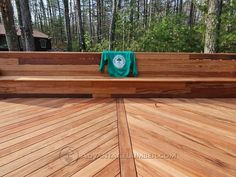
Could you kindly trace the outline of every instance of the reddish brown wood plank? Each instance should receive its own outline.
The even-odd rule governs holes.
[[[0,65],[18,65],[19,62],[17,58],[0,58]]]
[[[134,152],[137,157],[144,156],[149,154],[158,155],[147,158],[136,158],[137,171],[140,176],[187,176],[234,176],[236,170],[234,154],[236,146],[235,137],[236,133],[235,129],[234,110],[220,105],[214,105],[211,101],[207,104],[208,99],[125,99],[125,103],[131,138]],[[164,154],[168,155],[177,154],[176,158],[160,158]],[[230,102],[236,99],[229,99]]]
[[[134,159],[132,146],[130,137],[128,124],[123,99],[117,99],[117,112],[118,126],[118,130],[119,134],[118,135],[119,139],[119,143],[120,161],[120,172],[122,177],[137,177],[137,174]]]
[[[179,53],[157,53],[153,52],[147,53],[136,53],[139,76],[136,78],[129,77],[124,79],[120,79],[108,77],[107,70],[107,66],[104,73],[100,73],[98,69],[101,53],[69,53],[65,52],[61,53],[47,52],[0,52],[1,56],[0,61],[0,97],[6,97],[19,94],[15,96],[24,96],[36,94],[36,97],[50,95],[55,97],[55,94],[69,96],[70,94],[77,97],[87,97],[91,96],[96,97],[116,97],[121,96],[128,97],[132,96],[141,97],[200,97],[198,98],[206,97],[210,98],[215,97],[236,97],[236,69],[235,54],[201,54]],[[14,63],[20,60],[20,64]]]
[[[234,176],[236,170],[234,154],[236,149],[235,136],[236,131],[235,124],[235,99],[148,99],[125,99],[125,106],[123,99],[117,99],[117,103],[112,99],[46,99],[0,99],[0,126],[4,129],[0,129],[0,162],[0,175],[11,176],[40,176],[65,176],[119,176],[123,177],[138,176],[142,177],[151,176],[194,176]],[[176,159],[150,158],[143,158],[139,155],[159,154],[177,153]],[[62,161],[68,156],[67,152],[60,153],[63,147],[70,146],[75,153],[70,161]],[[42,111],[46,108],[54,110],[50,112],[44,112],[46,117],[37,117],[36,108]],[[28,117],[24,117],[24,112],[30,113]]]
[[[108,165],[95,175],[93,176],[96,177],[114,177],[119,174],[120,170],[119,159],[116,159]]]
[[[225,60],[234,60],[232,59],[236,60],[236,55],[232,53],[233,54],[225,54],[221,53],[223,54],[190,54],[190,59],[207,59],[220,60],[218,59]]]
[[[37,176],[41,177],[50,175],[54,176],[66,176],[81,173],[87,175],[100,173],[105,175],[107,170],[104,169],[111,169],[114,176],[120,173],[119,161],[115,160],[119,157],[118,153],[118,136],[116,110],[116,102],[112,99],[70,99],[12,99],[1,100],[0,102],[5,108],[10,107],[15,105],[15,109],[21,108],[19,111],[23,113],[23,110],[31,112],[31,116],[24,119],[24,116],[18,117],[14,110],[5,114],[0,111],[0,117],[1,123],[5,124],[14,120],[15,117],[17,125],[14,129],[11,124],[4,126],[1,130],[2,135],[0,139],[0,176]],[[30,107],[35,107],[42,108],[47,107],[53,110],[52,112],[44,112],[44,116],[37,118],[37,114],[34,115],[35,110]],[[74,152],[78,152],[77,156],[71,156],[71,161],[66,161],[69,152],[61,150],[69,146]],[[105,154],[114,155],[111,157],[99,158]],[[56,105],[56,100],[65,103]],[[54,117],[54,119],[46,121],[46,119]],[[10,116],[4,119],[4,115]]]

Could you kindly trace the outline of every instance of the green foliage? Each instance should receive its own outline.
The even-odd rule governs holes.
[[[79,51],[80,50],[79,41],[78,43],[78,38],[74,38],[72,41],[72,51]]]
[[[230,4],[223,6],[221,18],[221,26],[220,31],[219,46],[220,52],[236,52],[236,25],[235,27],[236,21],[236,15],[235,17],[236,11],[236,0],[232,1],[232,4]]]
[[[136,36],[132,39],[124,44],[126,50],[143,51],[171,52],[199,52],[203,50],[202,40],[202,36],[200,32],[199,28],[195,27],[191,28],[186,24],[186,17],[182,16],[168,16],[159,21],[153,21],[149,29],[145,31],[145,28],[135,28]],[[118,41],[116,48],[122,49],[122,42]],[[125,37],[126,39],[129,37]],[[124,33],[127,34],[127,32]]]
[[[171,5],[168,13],[166,13],[166,1],[149,1],[145,8],[143,3],[139,3],[139,11],[136,3],[131,5],[130,1],[125,0],[122,4],[123,7],[117,11],[116,20],[115,38],[114,45],[114,50],[152,51],[161,52],[203,52],[204,46],[204,36],[206,31],[205,20],[208,9],[208,1],[201,1],[193,0],[194,6],[193,14],[194,14],[192,26],[189,26],[188,22],[190,15],[190,1],[183,1],[184,3],[182,13],[178,12],[173,5]],[[86,0],[81,2],[83,3],[83,21],[85,34],[86,50],[89,51],[102,51],[109,48],[109,27],[112,4],[110,0],[103,0],[102,33],[102,40],[99,44],[96,39],[97,34],[96,21],[97,20],[96,13],[92,13],[92,36],[90,36],[89,31],[90,30],[88,18],[88,0]],[[219,33],[218,46],[219,44],[219,52],[236,52],[236,0],[223,1],[221,17],[221,23]],[[42,26],[41,30],[47,33],[52,39],[54,48],[62,49],[66,49],[66,36],[64,28],[64,14],[63,9],[58,9],[58,3],[62,4],[62,0],[49,0],[55,13],[52,19],[48,19],[48,23],[52,21],[51,27]],[[71,28],[73,41],[73,51],[80,51],[79,40],[79,36],[76,26],[78,22],[72,20]],[[146,17],[143,9],[148,8],[147,12]],[[46,7],[46,12],[50,9]],[[61,10],[61,15],[59,15],[59,10]],[[71,10],[76,14],[75,10]],[[147,22],[145,19],[147,16]],[[94,7],[96,8],[96,3]],[[133,14],[131,19],[132,12]]]
[[[115,49],[118,50],[150,51],[165,52],[202,52],[204,47],[205,21],[204,16],[190,28],[188,24],[187,25],[188,17],[183,15],[170,15],[166,17],[161,18],[157,18],[157,21],[152,21],[149,27],[145,27],[138,22],[134,23],[134,34],[131,35],[131,25],[127,19],[127,13],[119,14],[117,19],[117,23]],[[219,40],[219,46],[220,52],[236,52],[236,18],[234,14],[236,13],[236,3],[232,3],[230,7],[227,3],[227,5],[223,6],[221,17],[221,24]],[[204,13],[207,9],[204,4],[197,7]]]
[[[104,50],[108,50],[109,45],[109,41],[105,39],[104,39],[100,42],[102,43],[96,43],[94,47],[93,45],[91,48],[87,49],[92,52],[102,52]]]
[[[171,52],[176,52],[181,51],[185,52],[200,51],[201,49],[201,45],[198,45],[201,43],[198,37],[196,36],[201,36],[194,30],[196,29],[192,29],[185,24],[182,22],[184,22],[183,17],[179,17],[171,16],[163,19],[162,19],[160,23],[155,23],[146,34],[143,39],[143,44],[142,48],[146,51]]]
[[[133,10],[133,23],[130,18],[131,8],[128,0],[124,2],[125,7],[118,11],[116,18],[116,25],[114,46],[114,50],[129,50],[138,51],[175,52],[202,52],[204,48],[204,37],[206,29],[205,22],[205,15],[208,9],[207,1],[198,1],[194,0],[195,9],[194,11],[196,20],[195,18],[191,28],[188,23],[190,13],[188,9],[184,9],[182,15],[172,9],[166,17],[165,8],[165,3],[160,3],[157,7],[153,6],[152,8],[158,10],[150,15],[149,14],[146,25],[145,22],[144,15],[141,8],[138,13],[136,6]],[[223,6],[221,16],[221,24],[219,32],[219,38],[218,42],[219,46],[219,52],[236,52],[236,0],[230,1],[223,1]],[[108,49],[109,43],[109,38],[108,38],[110,17],[108,17],[111,12],[111,1],[105,0],[104,13],[109,15],[104,15],[103,20],[108,23],[103,24],[102,33],[103,40],[97,44],[96,37],[96,29],[94,27],[92,37],[89,33],[89,23],[85,21],[85,39],[87,51],[96,52]],[[62,23],[64,26],[63,13],[61,17],[52,18],[53,23],[51,28],[43,28],[52,37],[56,44],[54,48],[65,48],[66,45],[65,34],[61,27]],[[80,48],[79,43],[78,35],[76,30],[73,31],[73,51],[79,51]],[[76,24],[72,24],[73,29]],[[61,36],[65,36],[62,41]],[[50,0],[55,3],[55,0]]]
[[[187,22],[188,22],[189,14],[184,12],[182,15],[177,15],[173,13],[167,16],[162,16],[157,14],[153,17],[151,22],[145,27],[143,23],[143,18],[139,19],[135,19],[133,24],[130,23],[129,18],[129,8],[125,11],[120,12],[117,17],[116,26],[116,33],[115,50],[123,50],[146,51],[169,52],[203,52],[204,48],[204,37],[206,29],[205,22],[205,18],[204,14],[207,13],[208,7],[206,3],[201,3],[198,1],[194,1],[195,6],[198,10],[200,14],[200,18],[194,22],[194,24],[190,27]],[[228,2],[224,1],[221,17],[221,27],[219,33],[220,34],[218,42],[219,46],[219,52],[236,52],[236,0],[233,0],[231,4]]]

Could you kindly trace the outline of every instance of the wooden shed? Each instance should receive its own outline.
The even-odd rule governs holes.
[[[35,43],[36,51],[46,51],[51,50],[51,41],[48,35],[39,31],[35,29],[34,28],[33,33]],[[5,29],[3,24],[0,24],[0,51],[8,51],[8,47],[7,45],[5,33]],[[21,47],[21,50],[23,50],[20,38],[21,34],[21,32],[18,28],[17,30],[18,40]]]

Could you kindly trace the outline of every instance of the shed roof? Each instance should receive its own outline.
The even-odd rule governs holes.
[[[49,36],[44,33],[41,32],[35,29],[33,29],[33,35],[34,37],[43,38],[49,38]],[[5,28],[3,24],[0,24],[0,35],[5,35]],[[19,28],[17,28],[17,35],[20,36],[21,34],[21,32]]]

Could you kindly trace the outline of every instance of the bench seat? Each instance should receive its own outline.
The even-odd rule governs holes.
[[[0,76],[0,81],[79,81],[90,81],[111,82],[117,82],[121,81],[126,82],[236,82],[236,77],[131,77],[119,78],[104,76]]]
[[[23,95],[27,94],[40,95],[65,95],[69,96],[84,95],[88,97],[236,97],[236,77],[141,77],[135,78],[131,77],[125,78],[115,78],[103,76],[0,76],[0,95]]]

